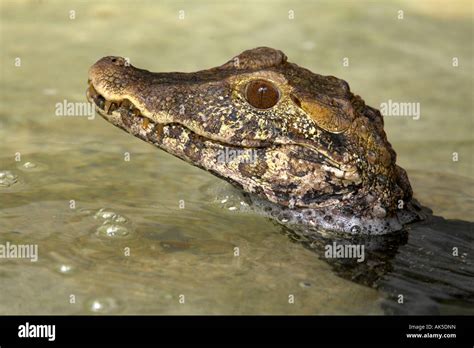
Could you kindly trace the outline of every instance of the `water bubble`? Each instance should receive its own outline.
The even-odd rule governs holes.
[[[102,219],[111,222],[123,223],[127,222],[127,219],[123,216],[110,210],[106,210],[105,208],[101,208],[95,215],[94,218],[97,219]]]
[[[92,312],[95,313],[108,313],[116,311],[119,307],[118,302],[113,298],[109,297],[105,297],[103,298],[98,298],[91,300],[87,302],[87,309]]]
[[[61,273],[65,274],[69,274],[72,270],[72,266],[66,264],[62,264],[58,267],[58,271]]]
[[[10,171],[1,171],[0,174],[0,187],[9,187],[16,183],[18,180],[18,176],[14,174]]]
[[[130,234],[129,230],[124,226],[119,225],[115,224],[106,224],[99,227],[98,228],[96,232],[98,236],[114,238],[126,237]]]
[[[101,311],[103,309],[103,305],[98,301],[93,301],[95,302],[92,302],[91,306],[91,310],[95,312]]]

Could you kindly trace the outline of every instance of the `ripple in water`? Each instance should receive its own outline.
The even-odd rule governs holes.
[[[41,163],[33,162],[29,161],[22,164],[18,164],[18,169],[19,169],[26,172],[37,172],[45,170],[48,168],[47,166]]]

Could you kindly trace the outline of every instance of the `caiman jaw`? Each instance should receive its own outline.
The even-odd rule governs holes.
[[[88,80],[89,86],[86,92],[86,96],[90,102],[94,103],[99,114],[111,123],[127,132],[168,152],[196,166],[206,170],[248,192],[258,191],[256,193],[267,196],[270,201],[292,207],[302,204],[285,192],[289,189],[283,185],[265,188],[257,187],[250,179],[247,185],[241,181],[243,175],[254,176],[264,176],[269,164],[274,166],[271,170],[279,170],[286,176],[286,171],[295,171],[296,162],[282,159],[282,155],[288,158],[304,152],[313,151],[307,144],[266,144],[262,142],[252,146],[238,146],[214,139],[210,139],[177,122],[161,123],[151,119],[147,116],[128,99],[107,99],[93,87],[92,80]],[[342,171],[333,165],[332,159],[318,153],[316,158],[312,158],[313,163],[307,163],[303,160],[299,161],[307,166],[314,165],[320,166],[337,173],[341,180],[346,174],[348,182],[355,177],[356,173]],[[343,187],[338,190],[327,190],[316,203],[318,207],[323,207],[337,203],[342,196],[346,194]],[[309,204],[312,196],[302,194],[305,204]],[[289,185],[298,193],[298,185],[292,181]],[[300,185],[301,191],[306,190],[305,185]],[[219,161],[219,156],[223,157],[223,161]],[[318,175],[316,171],[311,175]],[[229,159],[228,153],[233,157]]]
[[[203,142],[207,142],[226,147],[237,147],[232,144],[228,144],[223,141],[216,139],[207,138],[200,134],[177,122],[173,122],[161,123],[147,116],[127,98],[119,99],[107,99],[95,89],[90,79],[86,95],[89,102],[94,103],[99,114],[108,121],[128,132],[158,146],[163,133],[167,133],[172,129],[178,129]],[[262,142],[255,142],[254,146],[239,146],[240,149],[255,149],[269,147],[269,145]]]
[[[143,115],[139,109],[131,102],[127,99],[115,99],[113,100],[107,99],[101,94],[96,91],[90,80],[88,80],[89,86],[86,92],[87,99],[91,102],[95,104],[96,108],[100,115],[117,126],[127,131],[131,131],[140,127],[144,130],[153,127],[159,133],[159,129],[163,129],[163,124],[151,122],[149,118]]]

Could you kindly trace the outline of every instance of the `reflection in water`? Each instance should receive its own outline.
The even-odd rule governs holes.
[[[248,196],[206,173],[173,162],[167,154],[157,153],[168,161],[150,161],[149,154],[135,154],[133,166],[141,168],[139,178],[133,170],[116,171],[117,166],[128,166],[119,161],[121,154],[99,152],[100,144],[91,144],[81,149],[84,154],[71,158],[68,152],[53,155],[31,154],[27,157],[45,169],[41,171],[22,171],[19,164],[10,159],[2,158],[5,168],[17,177],[17,182],[3,189],[0,204],[0,242],[39,244],[39,261],[35,264],[18,261],[1,261],[0,270],[2,299],[0,310],[6,313],[44,313],[45,305],[54,307],[53,313],[240,313],[351,314],[380,313],[380,305],[384,313],[473,313],[472,223],[431,216],[425,221],[408,225],[406,231],[380,236],[351,236],[326,233],[310,233],[307,229],[286,228],[257,213]],[[359,263],[356,258],[325,258],[326,245],[364,245],[364,261]],[[186,308],[177,306],[175,300],[180,293],[193,294]],[[294,293],[299,301],[290,307],[283,299]],[[72,293],[77,297],[77,305],[70,305],[63,299]],[[181,180],[198,190],[180,190]],[[31,302],[32,293],[39,293],[42,301]],[[69,209],[72,197],[76,200],[77,209]],[[234,257],[234,247],[239,247],[240,257]],[[282,229],[295,243],[278,233]],[[185,209],[180,208],[179,200],[185,201]],[[453,248],[458,248],[458,255],[453,257]],[[403,304],[398,303],[399,295],[403,295]],[[460,188],[470,183],[460,181]],[[156,172],[156,163],[160,163],[160,171]],[[49,292],[40,291],[44,286]]]
[[[2,168],[17,176],[17,183],[1,189],[0,210],[0,243],[38,244],[39,260],[35,263],[23,260],[0,260],[0,313],[17,314],[33,313],[78,314],[90,313],[189,314],[380,314],[379,294],[376,290],[336,277],[328,265],[298,244],[290,243],[269,220],[248,210],[240,194],[229,185],[198,169],[193,168],[149,147],[150,153],[132,152],[132,162],[123,162],[123,149],[112,143],[104,153],[102,143],[84,144],[74,157],[69,152],[51,148],[49,153],[28,153],[19,164],[10,157],[0,157]],[[23,171],[23,162],[35,162],[42,171]],[[179,294],[186,294],[186,305],[180,305]],[[288,302],[289,293],[296,297],[294,305]],[[356,298],[357,302],[348,306],[346,300]],[[75,200],[75,209],[71,209],[70,200]]]
[[[461,302],[465,313],[474,314],[474,265],[467,256],[473,254],[473,231],[474,223],[456,220],[447,220],[438,216],[429,216],[427,220],[410,225],[404,231],[383,236],[369,235],[353,236],[315,233],[310,235],[296,226],[291,228],[283,227],[283,232],[293,240],[301,243],[331,265],[335,272],[342,277],[358,283],[378,288],[389,295],[383,304],[383,308],[387,313],[398,314],[439,314],[441,310],[446,313],[458,313]],[[357,257],[347,258],[328,258],[326,252],[333,244],[363,246],[366,258],[361,262]]]

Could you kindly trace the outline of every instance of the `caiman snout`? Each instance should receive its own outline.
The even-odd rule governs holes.
[[[114,56],[109,56],[101,59],[89,68],[89,80],[96,90],[97,90],[107,99],[123,98],[127,96],[127,92],[129,88],[137,85],[144,71],[136,68],[130,65],[129,61],[125,58]]]

